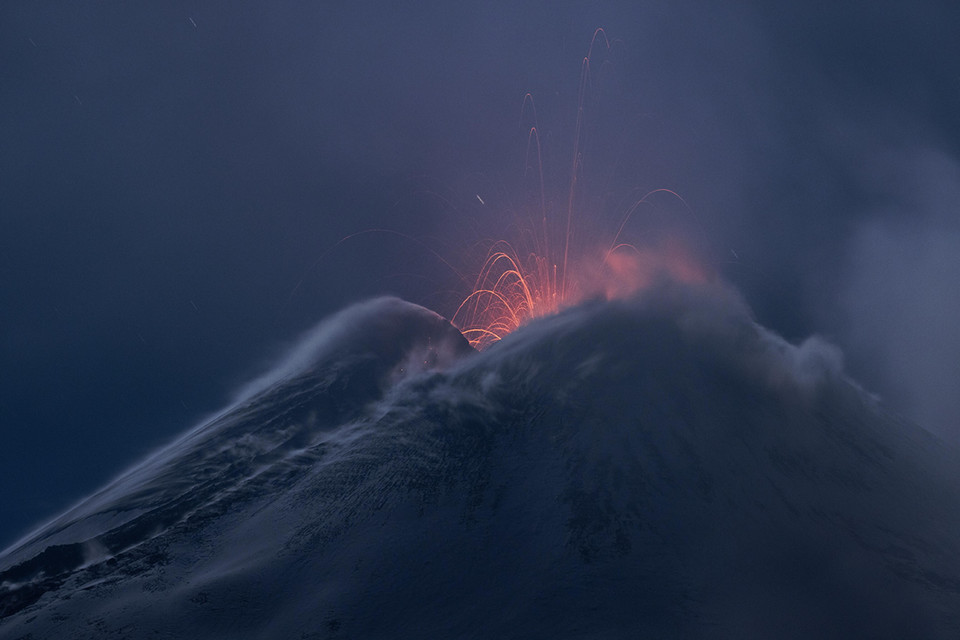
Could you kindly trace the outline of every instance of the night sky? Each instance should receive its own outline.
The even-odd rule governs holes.
[[[449,266],[469,273],[477,241],[502,234],[530,191],[524,172],[530,112],[521,115],[525,92],[535,97],[548,202],[564,202],[575,136],[581,63],[599,26],[611,41],[587,102],[583,179],[584,226],[614,225],[633,197],[659,187],[674,190],[689,204],[670,215],[711,265],[739,288],[760,322],[794,341],[818,333],[844,350],[848,372],[895,410],[950,441],[960,442],[960,45],[960,16],[954,2],[739,3],[736,7],[692,2],[477,3],[169,2],[11,2],[0,4],[0,494],[0,547],[78,499],[217,408],[307,328],[347,303],[380,293],[394,293],[450,316],[467,291]]]

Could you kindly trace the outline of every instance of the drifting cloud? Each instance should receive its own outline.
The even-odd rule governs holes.
[[[845,321],[845,344],[872,386],[924,426],[950,439],[960,438],[960,396],[957,392],[957,382],[960,378],[960,335],[956,329],[960,320],[960,253],[956,250],[960,245],[960,166],[955,159],[937,151],[923,150],[897,156],[890,154],[874,168],[873,180],[886,183],[887,206],[859,225],[853,235],[844,274],[840,303]]]

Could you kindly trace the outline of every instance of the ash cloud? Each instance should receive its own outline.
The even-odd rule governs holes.
[[[930,1],[912,7],[893,2],[706,8],[688,24],[702,40],[685,55],[705,57],[716,51],[709,63],[684,60],[695,82],[678,87],[659,77],[650,85],[650,103],[698,114],[683,120],[708,122],[714,126],[694,129],[704,142],[699,146],[680,131],[668,137],[679,149],[657,148],[667,158],[686,149],[693,172],[672,167],[689,182],[677,190],[696,204],[722,264],[721,271],[742,291],[762,322],[794,341],[817,332],[843,348],[851,374],[898,411],[951,441],[960,438],[960,372],[956,367],[960,328],[956,289],[960,248],[957,168],[960,164],[960,115],[957,79],[960,75],[959,15],[949,2]],[[738,35],[735,40],[709,32],[713,29]],[[704,90],[719,78],[726,86]]]

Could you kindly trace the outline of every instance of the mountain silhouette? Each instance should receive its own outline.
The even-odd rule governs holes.
[[[916,426],[886,413],[881,403],[844,376],[839,351],[815,337],[794,346],[757,324],[736,294],[718,283],[688,287],[663,281],[631,300],[589,302],[528,324],[484,352],[476,353],[456,329],[432,311],[391,297],[357,304],[324,321],[267,375],[249,385],[235,402],[0,554],[0,638],[955,638],[960,636],[960,462],[956,450]]]

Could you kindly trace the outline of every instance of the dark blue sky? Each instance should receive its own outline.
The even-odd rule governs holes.
[[[589,115],[591,142],[585,157],[585,189],[600,205],[590,213],[607,225],[634,193],[661,187],[678,191],[690,205],[698,242],[744,294],[760,321],[794,340],[818,332],[842,347],[851,373],[898,410],[951,440],[960,439],[960,210],[960,21],[952,2],[742,3],[721,8],[705,2],[453,3],[189,2],[13,2],[0,5],[0,483],[0,545],[81,497],[215,408],[304,329],[347,302],[381,292],[396,293],[450,315],[457,280],[431,253],[396,236],[369,234],[334,248],[343,236],[369,228],[389,228],[417,237],[466,270],[470,243],[498,232],[522,197],[525,129],[518,124],[524,92],[536,99],[550,198],[562,199],[573,146],[580,64],[596,26],[616,43]]]

